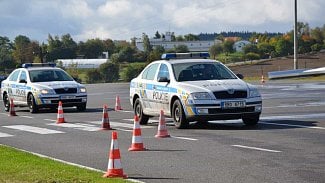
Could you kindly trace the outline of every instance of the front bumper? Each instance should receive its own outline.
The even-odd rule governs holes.
[[[62,102],[63,106],[70,107],[82,105],[87,103],[87,95],[58,95],[48,96],[40,95],[36,100],[36,104],[41,107],[51,107],[58,106],[60,100]]]
[[[203,120],[207,121],[212,120],[225,120],[240,119],[244,117],[260,115],[262,111],[262,101],[256,101],[254,102],[246,102],[246,106],[241,108],[237,108],[223,109],[220,104],[211,104],[207,105],[205,104],[191,105],[185,106],[185,109],[186,117],[188,121],[194,121]]]

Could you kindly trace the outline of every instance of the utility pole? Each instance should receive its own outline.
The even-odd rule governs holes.
[[[298,44],[297,35],[297,0],[294,0],[294,70],[298,69],[297,51]]]

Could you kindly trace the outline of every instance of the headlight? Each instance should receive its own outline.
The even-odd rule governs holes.
[[[41,94],[45,95],[48,94],[53,94],[53,91],[48,89],[42,89],[41,92]]]
[[[258,90],[256,89],[254,89],[250,88],[249,93],[250,98],[259,97],[261,96]]]
[[[199,92],[195,93],[191,93],[189,96],[189,99],[198,100],[211,100],[211,95],[210,97],[209,93],[205,92]]]
[[[82,93],[86,93],[86,88],[80,88],[80,92]]]

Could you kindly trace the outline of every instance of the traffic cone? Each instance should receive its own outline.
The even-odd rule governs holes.
[[[119,95],[116,96],[115,110],[115,111],[120,110],[122,110],[121,106],[120,101]]]
[[[158,131],[156,135],[154,136],[157,138],[163,138],[170,137],[170,135],[168,134],[166,125],[165,118],[163,110],[161,110],[160,113],[159,120]]]
[[[107,105],[104,105],[103,108],[102,123],[102,130],[112,130],[112,128],[110,126],[109,120],[109,116],[107,110]]]
[[[147,150],[144,147],[144,145],[142,139],[141,132],[141,128],[139,123],[139,119],[137,115],[135,115],[134,118],[134,126],[133,131],[132,142],[131,147],[127,150],[132,151],[142,151]]]
[[[65,123],[65,121],[63,111],[62,103],[63,102],[59,101],[58,109],[57,118],[57,122],[55,123]]]
[[[264,84],[265,82],[264,75],[262,75],[261,78],[261,84]]]
[[[11,97],[10,102],[9,115],[10,116],[17,116],[15,111],[13,99]]]
[[[127,174],[126,176],[123,172],[121,161],[120,151],[119,151],[117,139],[117,132],[113,130],[112,135],[111,146],[109,156],[108,166],[107,171],[103,176],[104,177],[116,177],[127,178]]]

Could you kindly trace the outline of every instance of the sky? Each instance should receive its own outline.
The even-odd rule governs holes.
[[[134,37],[141,37],[142,33],[146,33],[149,37],[153,37],[156,31],[163,34],[167,31],[174,32],[176,36],[190,34],[211,33],[225,31],[280,32],[284,33],[293,29],[294,9],[294,0],[0,0],[0,36],[6,36],[13,41],[16,36],[23,35],[40,42],[46,42],[49,34],[60,37],[65,34],[70,34],[74,40],[78,42],[98,38],[102,39],[123,40],[129,41]],[[325,0],[297,0],[298,8],[298,21],[308,23],[312,28],[317,27],[322,27],[325,23]]]

